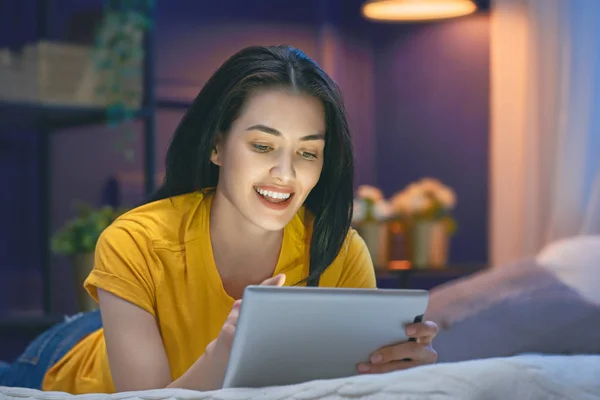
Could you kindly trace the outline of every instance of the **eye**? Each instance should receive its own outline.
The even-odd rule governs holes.
[[[301,157],[308,160],[312,160],[317,159],[317,154],[305,151],[304,151],[300,153]]]
[[[258,152],[266,152],[270,150],[271,148],[270,146],[261,144],[252,144],[252,147]]]

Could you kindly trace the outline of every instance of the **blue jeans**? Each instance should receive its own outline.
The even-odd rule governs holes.
[[[0,362],[0,386],[29,388],[41,390],[42,383],[46,373],[56,363],[83,338],[102,327],[101,315],[99,310],[81,313],[71,317],[65,317],[65,321],[57,324],[37,337],[13,363],[9,364]]]

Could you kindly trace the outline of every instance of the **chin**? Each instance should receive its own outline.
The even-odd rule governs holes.
[[[288,212],[283,215],[276,216],[268,213],[253,212],[250,210],[247,215],[247,217],[251,223],[264,230],[274,232],[283,230],[289,222],[293,219],[297,212]]]
[[[283,230],[292,218],[289,218],[283,221],[282,220],[278,220],[271,218],[266,218],[260,219],[257,214],[254,213],[252,221],[255,225],[266,231],[275,232]]]

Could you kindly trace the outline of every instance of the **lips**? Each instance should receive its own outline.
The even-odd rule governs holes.
[[[295,194],[293,190],[289,188],[285,188],[267,185],[263,185],[259,186],[255,186],[254,190],[259,200],[266,208],[277,211],[282,211],[287,209],[291,204]]]
[[[255,191],[263,198],[268,201],[274,203],[282,203],[287,201],[293,196],[293,192],[275,190],[271,189],[270,190],[265,188],[259,187],[254,187]]]

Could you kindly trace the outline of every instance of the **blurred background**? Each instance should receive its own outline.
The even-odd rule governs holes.
[[[85,277],[98,233],[119,213],[144,201],[162,179],[165,152],[176,126],[202,85],[226,58],[247,45],[291,44],[306,52],[340,85],[348,110],[356,151],[356,195],[354,224],[370,246],[381,287],[419,287],[426,288],[531,255],[553,240],[599,229],[600,187],[600,130],[598,98],[600,94],[599,7],[597,1],[455,0],[470,6],[461,14],[439,19],[405,20],[385,8],[380,21],[365,7],[379,2],[362,0],[224,0],[220,1],[154,0],[0,0],[0,168],[4,188],[0,201],[3,217],[0,226],[0,340],[5,344],[0,359],[7,359],[34,333],[64,316],[91,306],[79,298],[81,280]]]

